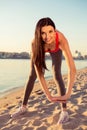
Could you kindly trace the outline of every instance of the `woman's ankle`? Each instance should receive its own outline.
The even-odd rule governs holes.
[[[28,106],[26,105],[22,105],[23,108],[26,108]]]
[[[67,108],[62,108],[62,111],[67,111]]]

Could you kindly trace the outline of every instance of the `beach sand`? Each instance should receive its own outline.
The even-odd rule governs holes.
[[[32,93],[29,99],[28,104],[28,112],[25,114],[18,117],[13,120],[10,117],[11,114],[15,112],[22,103],[23,98],[24,94],[25,87],[21,88],[18,89],[1,98],[0,99],[0,130],[87,130],[87,68],[77,71],[77,73],[73,89],[72,94],[70,98],[67,102],[67,110],[70,116],[70,118],[68,122],[62,125],[57,125],[58,120],[59,118],[61,107],[60,103],[55,103],[48,101],[48,100],[42,90],[39,83],[35,83],[33,92]],[[49,91],[50,91],[52,95],[58,95],[58,90],[52,78],[51,80],[47,80],[47,82],[49,87]],[[64,75],[63,78],[66,85],[67,82],[67,75]]]

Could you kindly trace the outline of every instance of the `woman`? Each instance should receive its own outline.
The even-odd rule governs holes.
[[[38,77],[40,83],[47,97],[50,101],[57,102],[61,102],[62,104],[62,110],[58,124],[61,123],[68,121],[69,117],[67,110],[66,102],[70,97],[74,81],[75,77],[76,71],[75,65],[70,50],[67,39],[64,36],[61,32],[57,31],[54,23],[51,19],[47,17],[48,18],[43,18],[38,21],[36,25],[35,34],[34,38],[32,42],[32,47],[31,64],[31,70],[28,82],[27,82],[25,94],[23,102],[23,104],[19,110],[10,117],[14,117],[13,118],[21,114],[23,114],[25,113],[27,109],[27,105],[28,99],[32,91],[36,78]],[[51,56],[52,60],[52,65],[53,73],[56,85],[59,87],[60,92],[61,96],[56,97],[52,97],[49,91],[44,77],[45,69],[47,69],[45,61],[45,53],[48,52],[49,52]],[[68,69],[68,77],[67,90],[65,93],[65,87],[62,79],[61,70],[62,53],[62,51],[64,55],[67,63]]]

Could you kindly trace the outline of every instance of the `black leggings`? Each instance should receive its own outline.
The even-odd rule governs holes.
[[[63,95],[65,94],[65,88],[61,73],[61,68],[62,56],[62,52],[63,51],[59,50],[58,51],[54,53],[50,53],[52,60],[52,66],[54,79],[57,86],[59,85],[59,88],[58,86],[60,94]],[[28,82],[27,82],[25,94],[24,98],[23,105],[26,105],[28,101],[28,99],[32,91],[34,84],[35,81],[37,77],[36,74],[33,63],[31,60],[31,69]],[[66,108],[66,103],[62,103],[62,107],[65,108]]]

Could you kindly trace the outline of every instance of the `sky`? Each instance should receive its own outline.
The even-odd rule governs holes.
[[[87,1],[85,0],[0,0],[0,51],[11,52],[30,52],[31,42],[34,36],[34,33],[36,24],[40,18],[45,17],[50,17],[55,23],[57,29],[64,34],[67,39],[68,40],[71,51],[73,53],[77,50],[81,52],[83,54],[87,54]]]

